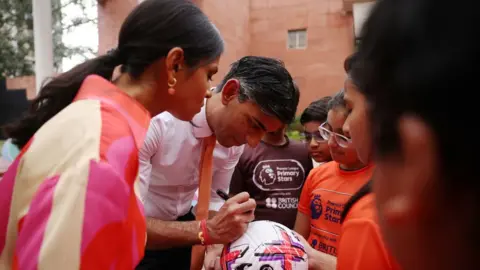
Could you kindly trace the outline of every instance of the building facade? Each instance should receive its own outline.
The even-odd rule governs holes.
[[[245,55],[260,55],[278,58],[284,61],[287,67],[300,87],[301,95],[299,107],[299,113],[312,101],[335,92],[342,88],[345,77],[343,69],[343,60],[353,51],[355,42],[353,15],[349,10],[344,9],[347,3],[342,0],[196,0],[197,3],[211,19],[221,32],[226,42],[226,51],[221,60],[219,74],[214,78],[214,82],[218,83],[233,61]],[[137,4],[137,0],[109,0],[103,5],[99,7],[99,52],[102,53],[115,46],[117,35],[121,22],[132,8]]]
[[[219,29],[226,43],[226,51],[221,60],[219,73],[214,78],[214,83],[218,83],[229,68],[230,63],[246,55],[260,55],[278,58],[284,61],[287,67],[300,87],[301,95],[298,113],[302,111],[311,101],[336,92],[343,87],[345,76],[343,69],[343,61],[354,49],[356,39],[359,34],[359,30],[368,11],[372,0],[197,0],[195,1],[210,18]],[[141,0],[100,0],[98,7],[98,15],[99,55],[116,46],[118,35],[122,22],[128,14]],[[15,78],[7,80],[7,89],[27,88],[28,98],[35,97],[34,79],[28,78]],[[366,4],[362,2],[371,2]]]

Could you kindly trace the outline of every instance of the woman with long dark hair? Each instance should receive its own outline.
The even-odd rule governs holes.
[[[224,48],[224,43],[218,31],[198,7],[188,0],[146,0],[137,6],[126,19],[121,28],[117,48],[104,55],[88,61],[54,78],[43,86],[24,118],[8,127],[5,132],[22,151],[0,182],[0,269],[133,269],[143,256],[146,232],[142,205],[136,197],[138,169],[138,151],[141,146],[152,115],[167,111],[182,120],[190,120],[202,108],[205,96],[209,96],[210,80],[217,71],[218,62]],[[110,81],[116,66],[121,66],[120,73],[114,81]]]

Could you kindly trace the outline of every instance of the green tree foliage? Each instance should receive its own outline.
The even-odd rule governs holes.
[[[0,0],[0,78],[34,75],[34,48],[33,25],[32,0]],[[72,30],[77,27],[87,23],[97,23],[96,18],[89,17],[85,11],[87,7],[86,4],[94,5],[97,1],[73,0],[51,0],[52,6],[52,23],[54,54],[54,65],[57,70],[59,69],[63,58],[75,55],[89,55],[97,53],[91,48],[78,46],[74,47],[67,47],[62,42],[62,35]],[[65,13],[61,13],[68,5],[73,5],[82,11],[82,15],[77,17],[66,19]]]

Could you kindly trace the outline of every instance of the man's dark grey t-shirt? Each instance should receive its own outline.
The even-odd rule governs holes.
[[[255,220],[271,220],[282,224],[292,229],[295,222],[299,197],[305,180],[313,165],[307,149],[303,143],[287,140],[287,143],[281,146],[270,145],[262,142],[255,148],[246,146],[233,174],[230,186],[230,194],[235,194],[245,191],[249,192],[250,196],[256,200],[257,206],[255,213]]]

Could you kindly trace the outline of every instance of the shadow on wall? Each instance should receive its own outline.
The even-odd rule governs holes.
[[[6,79],[0,79],[0,128],[7,124],[17,119],[28,109],[29,101],[27,100],[26,91],[25,89],[13,89],[7,90],[6,85]],[[0,132],[0,140],[5,139],[3,132]]]

